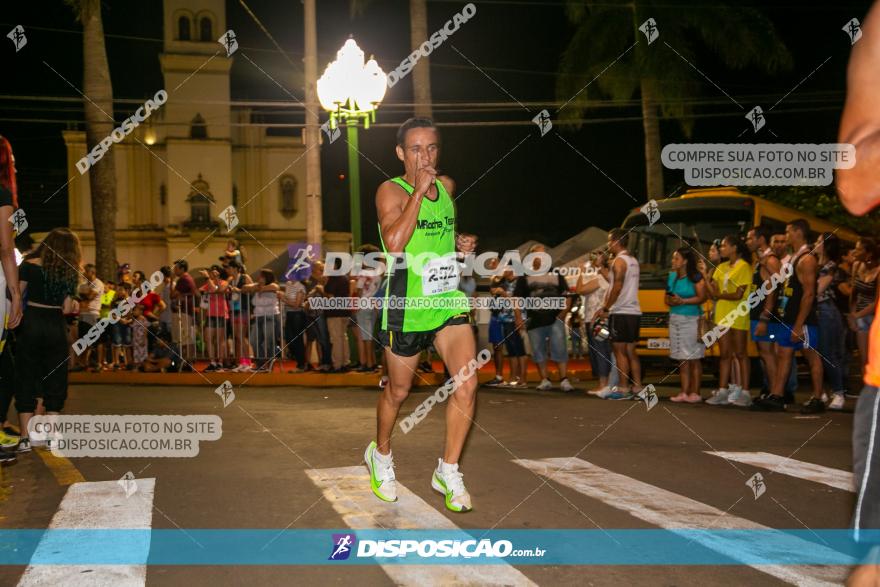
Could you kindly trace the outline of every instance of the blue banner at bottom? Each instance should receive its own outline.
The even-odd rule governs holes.
[[[854,540],[852,529],[818,530],[700,530],[696,529],[578,530],[572,529],[538,530],[495,529],[491,530],[365,530],[333,529],[285,530],[271,529],[58,529],[44,530],[0,530],[0,565],[86,565],[90,564],[211,565],[501,564],[524,565],[851,565],[863,562],[870,553],[875,557],[880,543],[880,530],[861,531],[858,542]]]

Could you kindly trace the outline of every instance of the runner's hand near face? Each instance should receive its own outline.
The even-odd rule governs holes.
[[[436,180],[437,172],[433,167],[429,166],[427,162],[419,155],[418,164],[419,166],[416,172],[414,194],[418,196],[428,195]]]

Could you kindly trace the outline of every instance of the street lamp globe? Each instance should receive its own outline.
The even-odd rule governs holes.
[[[387,85],[387,77],[374,59],[364,62],[364,53],[353,39],[348,39],[337,53],[337,59],[326,66],[325,72],[317,82],[318,98],[323,108],[331,113],[331,121],[337,117],[348,118],[364,118],[366,123],[374,117],[374,113],[384,96]]]

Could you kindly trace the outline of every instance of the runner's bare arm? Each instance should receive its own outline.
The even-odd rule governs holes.
[[[853,47],[847,75],[847,95],[839,133],[839,142],[854,144],[856,151],[856,165],[850,170],[841,169],[837,171],[836,183],[842,204],[854,215],[863,215],[880,203],[880,184],[876,180],[876,171],[880,164],[880,97],[877,91],[880,82],[880,5],[875,4],[862,25],[863,36]]]
[[[376,203],[378,219],[382,239],[388,251],[392,253],[402,253],[414,232],[423,195],[416,192],[410,197],[405,194],[400,187],[389,181],[381,183],[376,195]]]

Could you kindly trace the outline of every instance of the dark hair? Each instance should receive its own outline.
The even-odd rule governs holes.
[[[174,262],[174,266],[179,266],[184,272],[188,272],[189,267],[188,262],[184,259],[179,259]]]
[[[696,283],[702,279],[702,275],[697,266],[697,260],[691,247],[680,247],[673,252],[678,253],[685,261],[685,275],[694,283]]]
[[[91,270],[95,270],[96,268],[96,266],[94,264],[90,263],[86,264],[85,264],[83,268],[85,272],[87,272]]]
[[[823,251],[826,258],[837,263],[841,257],[841,240],[833,233],[826,232],[821,234],[821,237],[823,241]]]
[[[259,273],[264,279],[266,285],[271,284],[275,282],[275,275],[272,270],[267,268],[259,269]]]
[[[412,129],[417,128],[432,128],[436,130],[436,127],[433,121],[429,118],[412,117],[405,121],[398,129],[396,138],[398,146],[405,147],[405,141],[407,132]]]
[[[759,240],[763,238],[768,245],[769,245],[772,235],[772,231],[768,226],[764,225],[756,225],[751,230],[755,233],[755,238]]]
[[[858,241],[862,243],[862,246],[865,250],[875,261],[878,257],[878,249],[877,242],[874,238],[870,237],[860,237]]]
[[[166,278],[170,276],[171,276],[172,272],[170,267],[168,266],[161,266],[160,271],[163,275]]]
[[[790,226],[800,231],[804,238],[808,240],[810,230],[809,223],[804,219],[799,218],[791,221],[787,223],[787,226]]]
[[[240,263],[234,260],[233,260],[228,264],[228,268],[239,270],[243,270],[243,265]]]
[[[18,197],[16,175],[16,170],[14,164],[14,158],[11,145],[6,138],[0,135],[0,185],[9,191],[11,195],[13,208],[18,208]]]
[[[137,270],[132,273],[132,277],[140,276],[140,281],[146,281],[146,276],[144,272],[139,270]]]
[[[724,240],[735,247],[739,258],[748,261],[751,254],[746,245],[744,240],[738,235],[732,234],[724,236]]]
[[[210,269],[213,271],[217,271],[219,275],[220,278],[224,280],[228,278],[227,270],[223,267],[215,264],[216,265],[212,265]]]
[[[621,228],[615,228],[609,231],[609,235],[614,242],[618,242],[622,247],[626,247],[628,243],[628,238],[629,232]]]

